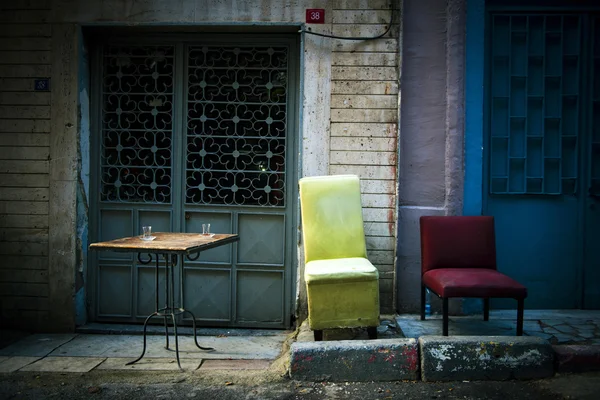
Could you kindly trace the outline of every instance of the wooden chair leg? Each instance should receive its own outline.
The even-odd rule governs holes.
[[[518,299],[517,320],[517,325],[516,332],[517,336],[522,336],[523,334],[524,311],[524,299]]]
[[[371,339],[377,339],[378,334],[377,329],[377,327],[367,327],[368,338]]]
[[[313,331],[314,335],[314,340],[317,341],[322,341],[323,339],[323,330],[315,330]]]
[[[489,321],[489,317],[490,299],[488,298],[484,298],[483,301],[483,320],[485,321]]]
[[[421,310],[420,308],[421,316],[421,320],[425,320],[425,313],[426,293],[426,289],[425,285],[422,284],[421,287]]]
[[[449,313],[448,306],[448,298],[443,298],[443,336],[448,336],[448,311]]]

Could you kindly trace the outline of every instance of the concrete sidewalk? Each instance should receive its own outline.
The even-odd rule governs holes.
[[[576,345],[600,345],[600,310],[525,310],[524,317],[524,336],[540,337],[553,345],[565,344]],[[460,316],[449,316],[449,336],[457,335],[461,336],[470,335],[513,336],[516,331],[516,310],[492,310],[488,321],[483,321],[482,315]],[[397,315],[396,321],[404,336],[408,338],[417,338],[428,335],[442,335],[442,319],[441,315],[428,316],[425,321],[420,321],[420,315]]]
[[[488,322],[481,321],[481,316],[451,317],[449,325],[450,337],[441,337],[442,322],[440,316],[433,316],[422,322],[417,315],[382,316],[378,341],[368,341],[365,329],[325,330],[325,342],[314,342],[312,332],[304,325],[297,332],[270,330],[200,328],[198,342],[203,346],[215,347],[216,351],[206,352],[196,348],[189,328],[180,329],[180,363],[185,371],[228,370],[265,370],[284,367],[290,356],[289,372],[293,379],[318,380],[350,380],[441,379],[435,374],[427,374],[427,369],[458,369],[465,371],[492,368],[488,358],[503,361],[502,375],[486,374],[487,378],[507,379],[518,375],[506,375],[506,366],[515,367],[513,359],[526,363],[552,363],[552,370],[566,371],[588,366],[600,368],[600,311],[525,311],[524,337],[515,337],[515,311],[492,311]],[[74,372],[83,373],[98,370],[178,371],[174,351],[165,349],[164,327],[152,327],[148,340],[146,356],[139,362],[130,366],[124,365],[142,353],[142,339],[140,326],[91,324],[81,328],[74,334],[37,334],[25,336],[0,349],[0,374],[19,371],[42,372]],[[11,341],[10,331],[0,331],[0,347]],[[447,366],[444,361],[462,360],[462,364]],[[543,355],[549,351],[553,351],[552,360]],[[429,361],[424,358],[427,354],[435,356]],[[472,353],[477,360],[466,357]],[[451,373],[440,380],[452,378]],[[175,344],[171,335],[171,350]],[[454,348],[457,353],[447,351]]]
[[[147,336],[147,348],[144,358],[135,364],[127,366],[126,363],[135,359],[141,354],[143,346],[143,336],[136,334],[37,334],[29,335],[5,347],[0,350],[0,374],[18,371],[39,372],[75,372],[82,373],[98,370],[178,371],[176,359],[174,338],[171,332],[169,349],[165,349],[165,336],[152,334]],[[202,351],[195,346],[193,336],[179,334],[179,352],[182,368],[187,371],[214,369],[267,369],[280,355],[290,331],[266,331],[252,330],[253,335],[241,335],[231,330],[212,330],[209,336],[203,335],[198,337],[199,345],[207,347],[214,347],[215,351]]]

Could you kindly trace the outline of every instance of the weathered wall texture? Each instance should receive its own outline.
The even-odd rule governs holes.
[[[52,26],[46,23],[49,18],[51,5],[49,0],[7,1],[0,2],[0,327],[8,320],[24,328],[43,326],[49,319],[49,197],[50,187],[49,164],[51,137],[51,92],[34,92],[34,78],[51,77],[51,66]]]
[[[244,24],[300,25],[304,23],[306,8],[325,8],[326,24],[309,26],[313,31],[345,36],[373,36],[384,32],[390,17],[390,3],[395,7],[394,25],[386,38],[369,41],[348,41],[305,35],[303,39],[303,78],[300,135],[300,176],[355,173],[362,178],[365,227],[369,256],[381,272],[381,303],[383,312],[394,311],[394,297],[398,127],[398,107],[401,51],[401,0],[335,0],[326,2],[315,0],[245,0],[30,0],[16,1],[0,0],[0,144],[0,256],[4,257],[0,269],[0,307],[4,321],[26,321],[31,328],[72,330],[75,324],[75,299],[81,306],[82,251],[86,238],[80,221],[86,221],[86,216],[77,215],[77,206],[86,200],[77,197],[85,180],[87,155],[82,153],[87,109],[81,102],[81,25],[108,26],[193,26],[223,24],[244,32]],[[301,310],[304,299],[302,250],[299,246],[297,294]],[[33,78],[52,77],[52,92],[33,92]]]
[[[366,41],[335,40],[333,44],[331,82],[331,135],[329,161],[331,174],[353,173],[361,177],[361,185],[366,238],[369,258],[380,272],[380,301],[382,312],[394,312],[394,264],[396,241],[396,189],[398,142],[398,98],[400,54],[399,49],[399,38],[401,15],[400,2],[394,2],[394,20],[391,30],[384,38]],[[334,35],[348,37],[372,37],[384,33],[390,20],[389,1],[337,1],[333,7],[332,30]]]
[[[420,254],[419,217],[423,215],[457,215],[462,213],[462,206],[464,174],[463,138],[464,134],[464,69],[465,17],[464,0],[423,0],[404,3],[401,127],[400,144],[397,268],[397,309],[401,312],[415,312],[419,309],[420,289]],[[456,312],[456,307],[453,302],[450,310]]]

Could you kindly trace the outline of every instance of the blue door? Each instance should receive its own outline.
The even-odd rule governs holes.
[[[600,308],[600,250],[596,248],[600,240],[600,38],[600,19],[592,14],[522,13],[503,13],[490,14],[488,51],[487,130],[485,138],[487,160],[485,213],[496,217],[499,269],[525,284],[530,289],[526,307],[536,309]],[[512,303],[499,301],[495,305],[514,307]]]

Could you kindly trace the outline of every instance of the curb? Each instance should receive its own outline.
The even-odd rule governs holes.
[[[556,368],[557,372],[600,370],[600,346],[553,346],[544,339],[537,337],[495,336],[422,336],[418,340],[412,339],[349,340],[293,343],[290,352],[289,375],[293,380],[342,382],[415,380],[432,381],[478,380],[539,379],[553,376]],[[573,347],[589,348],[580,350],[577,356],[573,356]],[[555,358],[555,347],[560,347]]]
[[[554,355],[551,345],[543,339],[538,337],[472,336],[449,337],[445,336],[423,336],[419,340],[421,359],[422,381],[484,380],[535,379],[550,377],[554,375]]]
[[[413,339],[380,339],[378,340],[355,340],[309,342],[295,343],[291,345],[290,378],[297,380],[342,382],[347,381],[378,381],[419,380],[419,358],[417,341]]]
[[[553,349],[555,353],[555,370],[560,373],[583,372],[600,371],[600,345],[554,345]]]

